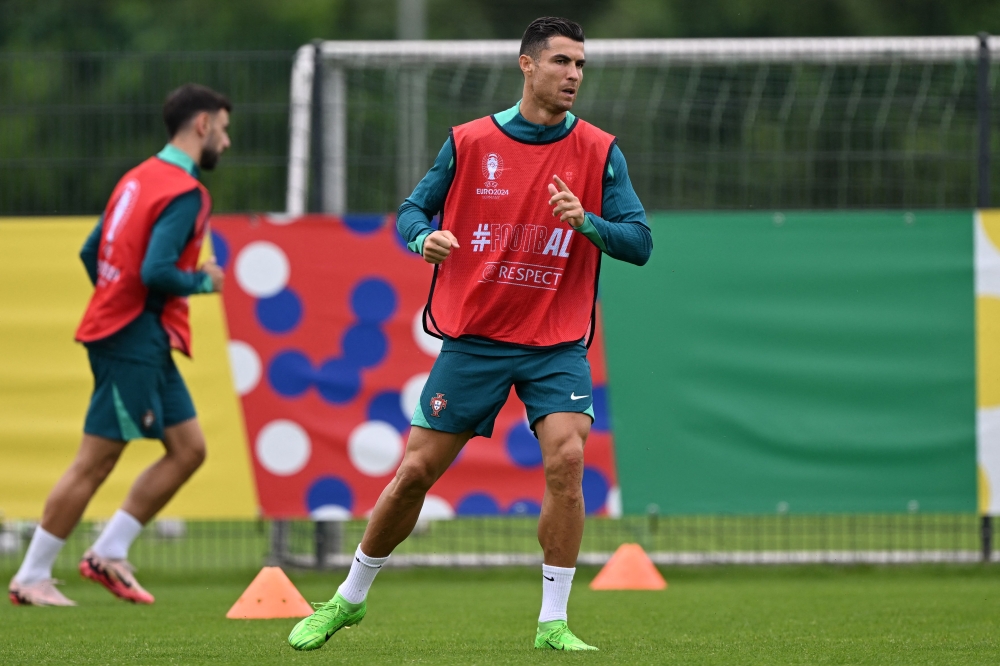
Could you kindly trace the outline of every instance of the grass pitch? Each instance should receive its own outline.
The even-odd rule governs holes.
[[[257,571],[191,575],[147,573],[140,579],[158,598],[151,608],[123,604],[96,585],[73,578],[64,590],[81,605],[70,609],[0,607],[0,663],[148,664],[175,663],[529,664],[568,660],[598,664],[997,664],[1000,660],[1000,568],[988,566],[902,566],[893,568],[861,567],[718,567],[665,569],[670,588],[663,592],[592,592],[586,585],[597,570],[580,568],[570,605],[571,627],[585,640],[600,647],[601,652],[569,655],[531,649],[540,596],[540,579],[535,569],[441,570],[387,570],[381,573],[369,598],[369,615],[359,627],[339,632],[326,647],[311,653],[296,653],[284,642],[294,620],[230,621],[223,616]],[[344,574],[289,573],[308,600],[329,598]]]

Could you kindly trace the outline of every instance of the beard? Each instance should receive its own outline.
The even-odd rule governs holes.
[[[199,162],[199,166],[202,170],[209,171],[213,170],[218,162],[220,155],[219,151],[213,147],[205,146],[202,151]]]

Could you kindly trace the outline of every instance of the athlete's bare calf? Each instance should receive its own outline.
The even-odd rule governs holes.
[[[546,480],[546,486],[538,529],[538,538],[543,550],[546,564],[562,567],[574,567],[581,544],[585,515],[582,491],[583,449],[592,423],[588,415],[576,413],[554,413],[540,419],[535,426],[541,447]],[[403,459],[394,478],[383,491],[373,511],[361,545],[362,552],[372,558],[387,557],[413,530],[427,492],[448,468],[473,433],[443,433],[413,425]]]
[[[164,429],[163,443],[166,450],[164,456],[144,471],[134,483],[121,509],[143,524],[148,523],[200,466],[205,458],[205,439],[196,418]],[[81,518],[90,500],[115,466],[125,446],[125,442],[85,434],[73,463],[56,484],[46,502],[41,525],[44,530],[61,539],[66,539]]]

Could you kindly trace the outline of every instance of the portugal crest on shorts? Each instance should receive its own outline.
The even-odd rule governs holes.
[[[438,393],[430,399],[430,405],[433,417],[440,417],[440,412],[444,410],[447,406],[447,401],[445,398],[443,393]]]
[[[148,430],[152,427],[155,422],[155,413],[150,409],[145,412],[142,418],[142,424],[143,428]]]

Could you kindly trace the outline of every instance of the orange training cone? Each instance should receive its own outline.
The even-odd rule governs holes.
[[[661,590],[667,588],[667,583],[643,549],[639,544],[631,544],[627,543],[621,545],[590,584],[590,588],[596,590]]]
[[[306,617],[313,612],[311,605],[305,600],[280,567],[264,567],[228,612],[225,617],[232,619],[254,619],[297,618]]]

